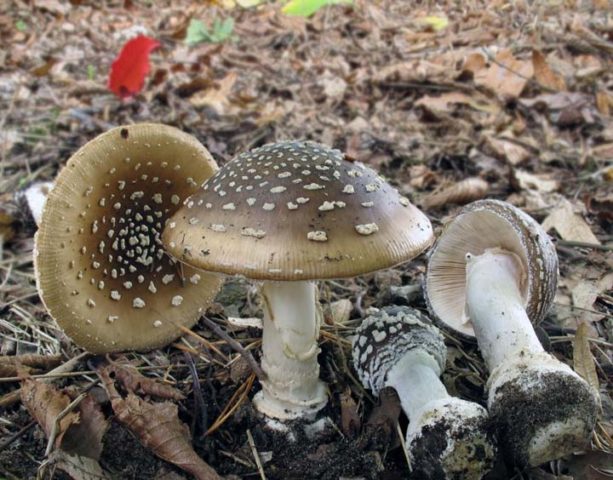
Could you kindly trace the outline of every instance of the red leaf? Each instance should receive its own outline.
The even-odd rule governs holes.
[[[109,77],[108,88],[119,97],[124,98],[132,96],[139,92],[143,88],[144,80],[150,69],[149,58],[149,54],[161,44],[150,37],[140,35],[126,42],[120,53],[111,66],[111,72]]]

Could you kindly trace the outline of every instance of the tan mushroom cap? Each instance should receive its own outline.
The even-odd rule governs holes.
[[[498,248],[515,253],[519,258],[524,268],[524,277],[520,283],[528,316],[535,325],[542,320],[551,306],[556,291],[558,272],[558,261],[554,245],[545,231],[534,219],[509,203],[496,200],[481,200],[466,206],[447,226],[431,251],[426,280],[426,297],[430,310],[440,324],[469,337],[474,337],[474,332],[471,324],[465,320],[466,254],[480,255],[487,249]]]
[[[145,350],[163,346],[180,335],[179,325],[190,326],[198,320],[201,311],[213,299],[221,284],[218,276],[197,271],[178,264],[166,254],[159,238],[166,221],[217,167],[209,152],[194,138],[172,127],[153,124],[140,124],[115,128],[89,142],[71,157],[60,173],[46,203],[40,228],[37,234],[34,255],[39,293],[50,314],[75,343],[94,353],[128,350]]]
[[[361,164],[348,162],[339,151],[311,142],[288,141],[269,145],[240,154],[216,173],[203,186],[169,222],[163,235],[163,240],[169,252],[182,261],[202,269],[230,274],[242,274],[249,278],[271,280],[302,280],[349,277],[392,266],[415,257],[431,244],[433,237],[431,225],[427,217],[373,171]]]

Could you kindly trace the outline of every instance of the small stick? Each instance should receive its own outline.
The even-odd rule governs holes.
[[[256,463],[261,480],[266,480],[266,478],[261,461],[260,457],[258,452],[253,438],[250,429],[247,429],[247,435],[248,441],[251,451]]]
[[[36,420],[33,420],[27,424],[14,434],[1,443],[0,444],[0,452],[6,448],[17,439],[26,432],[37,424]]]
[[[47,445],[44,456],[47,457],[49,456],[53,448],[56,439],[59,433],[60,424],[61,420],[77,406],[87,396],[87,392],[83,392],[78,396],[63,410],[59,413],[55,419],[49,436]]]
[[[396,421],[396,428],[399,438],[402,449],[408,466],[409,472],[412,472],[412,469],[410,457],[408,452],[406,443],[400,426],[398,421]]]
[[[265,373],[249,351],[244,348],[240,343],[231,337],[214,322],[205,316],[203,316],[202,319],[207,327],[208,327],[217,335],[224,340],[236,351],[241,354],[250,366],[258,378],[260,382],[264,381],[268,378]]]

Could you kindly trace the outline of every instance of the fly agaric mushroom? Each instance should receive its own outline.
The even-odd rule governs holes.
[[[324,384],[319,378],[319,366],[317,361],[320,318],[317,312],[317,298],[315,280],[353,276],[388,267],[414,258],[433,242],[430,221],[404,197],[364,165],[347,161],[340,152],[312,142],[289,141],[264,146],[239,155],[215,173],[169,222],[163,234],[163,241],[169,252],[183,262],[200,269],[262,280],[264,306],[262,367],[268,378],[254,400],[257,409],[269,417],[288,419],[304,417],[319,410],[328,402]]]
[[[398,394],[403,409],[410,421],[406,436],[407,449],[411,460],[411,469],[416,478],[431,479],[480,479],[491,469],[496,451],[487,411],[478,404],[450,396],[439,378],[445,366],[446,348],[442,335],[426,316],[409,307],[386,307],[365,319],[357,330],[353,342],[352,353],[354,366],[364,387],[370,389],[376,396],[385,387],[393,387]]]
[[[445,229],[433,250],[429,262],[426,283],[426,294],[431,311],[442,324],[465,336],[475,337],[490,373],[488,384],[488,405],[491,415],[499,424],[499,436],[511,461],[521,465],[537,465],[581,449],[588,441],[596,419],[596,399],[587,383],[566,365],[544,351],[531,324],[542,320],[552,303],[557,285],[558,263],[554,246],[545,232],[535,220],[508,203],[494,200],[483,200],[468,205]]]
[[[201,311],[214,297],[220,285],[219,278],[176,264],[163,250],[160,237],[165,222],[197,187],[216,170],[216,164],[206,149],[194,138],[172,127],[152,123],[115,128],[91,141],[74,154],[59,174],[45,205],[40,226],[36,236],[34,256],[39,293],[50,314],[60,326],[77,344],[94,353],[127,350],[144,350],[163,346],[181,334],[180,325],[190,326],[198,320]]]

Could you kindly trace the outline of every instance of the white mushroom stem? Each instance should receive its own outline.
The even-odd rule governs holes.
[[[440,369],[436,361],[429,355],[417,349],[408,353],[393,367],[388,372],[386,378],[386,386],[393,387],[398,394],[403,409],[410,421],[414,422],[428,405],[437,400],[448,398],[449,394],[439,377]]]
[[[314,282],[265,282],[260,290],[264,300],[263,342],[262,368],[268,377],[262,383],[263,390],[254,399],[256,408],[267,416],[283,419],[304,417],[317,411],[324,406],[327,400],[325,384],[319,379],[319,367],[317,356],[320,350],[317,343],[320,325],[320,315],[317,309],[317,290]]]
[[[53,182],[37,182],[26,189],[24,193],[25,198],[34,220],[37,226],[39,226],[41,221],[43,209],[49,193],[53,187]]]
[[[491,249],[478,256],[467,254],[466,307],[468,315],[473,326],[478,343],[484,359],[490,372],[506,359],[515,358],[521,353],[527,354],[543,352],[543,348],[538,339],[524,307],[524,303],[520,289],[522,267],[518,258],[512,253],[497,249]]]

